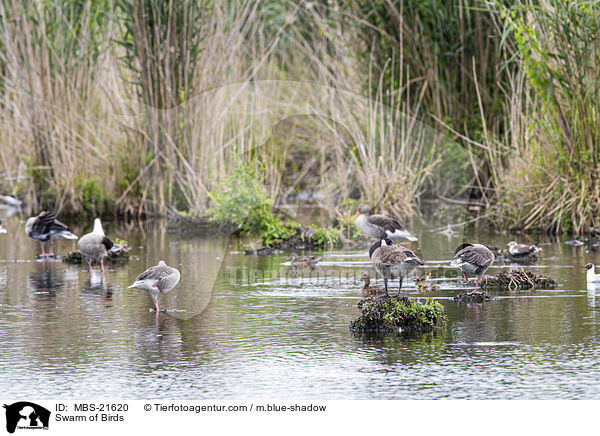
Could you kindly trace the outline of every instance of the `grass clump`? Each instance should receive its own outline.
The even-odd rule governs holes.
[[[216,190],[211,192],[212,206],[209,210],[209,216],[211,220],[228,222],[237,225],[243,235],[256,236],[260,237],[265,245],[273,245],[288,240],[298,232],[300,225],[292,221],[282,221],[272,212],[273,204],[262,181],[262,169],[246,163],[236,158],[231,176],[223,181]]]
[[[361,310],[362,314],[350,324],[350,329],[354,331],[416,331],[423,332],[430,331],[437,327],[443,327],[446,323],[445,308],[439,303],[430,298],[423,302],[418,300],[411,300],[406,297],[398,298],[369,298],[361,300],[357,306]]]

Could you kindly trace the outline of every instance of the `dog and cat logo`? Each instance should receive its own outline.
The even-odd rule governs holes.
[[[50,411],[43,407],[34,403],[28,402],[17,402],[10,405],[2,405],[6,410],[6,428],[9,433],[14,433],[16,429],[48,429],[50,417]]]

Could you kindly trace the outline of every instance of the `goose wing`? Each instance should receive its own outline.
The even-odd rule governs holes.
[[[396,265],[402,263],[406,260],[408,256],[408,252],[412,250],[402,249],[405,248],[398,245],[392,245],[390,246],[386,246],[379,248],[379,253],[378,257],[379,261],[382,265],[389,266]]]
[[[398,220],[390,218],[386,216],[378,214],[374,214],[369,216],[369,222],[382,228],[392,233],[397,230],[406,230],[405,228]]]
[[[150,280],[155,280],[156,284],[159,289],[172,288],[171,284],[178,278],[177,270],[168,266],[163,262],[161,262],[157,265],[149,268],[140,274],[136,279],[137,281]]]
[[[483,267],[489,263],[491,259],[487,253],[471,244],[463,244],[465,247],[458,250],[458,249],[453,259],[459,259],[464,262]]]

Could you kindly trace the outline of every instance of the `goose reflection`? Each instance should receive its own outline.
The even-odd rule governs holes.
[[[103,273],[99,271],[91,271],[87,278],[82,289],[82,294],[103,295],[107,299],[112,299],[113,293],[114,295],[113,287],[107,284]]]
[[[141,354],[140,358],[150,366],[158,361],[163,362],[178,361],[182,350],[183,342],[181,329],[177,319],[170,317],[160,317],[148,322],[147,327],[142,329],[138,330],[135,341],[138,345],[138,349]]]
[[[29,274],[29,284],[35,295],[55,295],[57,291],[62,290],[77,280],[77,272],[69,269],[65,269],[63,265],[58,265],[52,262],[48,263],[44,262],[35,265],[39,268]]]

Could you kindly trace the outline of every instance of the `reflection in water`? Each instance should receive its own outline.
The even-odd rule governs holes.
[[[65,269],[65,265],[59,262],[47,261],[43,261],[34,263],[36,268],[29,273],[29,285],[35,295],[55,295],[56,292],[68,287],[77,280],[77,272],[70,269]]]
[[[447,267],[458,241],[430,231],[417,247],[432,261],[419,274],[429,273],[439,288],[422,294],[410,279],[405,290],[412,297],[437,297],[447,310],[448,327],[425,335],[358,335],[348,331],[349,322],[359,314],[356,304],[361,296],[360,273],[371,270],[366,249],[301,254],[323,256],[320,268],[293,276],[286,252],[267,256],[245,256],[240,240],[208,237],[202,234],[166,232],[162,223],[137,223],[121,227],[112,222],[110,232],[128,240],[133,260],[102,273],[56,261],[34,262],[37,247],[28,240],[18,222],[7,220],[12,244],[0,244],[0,365],[3,369],[0,390],[7,396],[34,396],[38,398],[122,398],[221,399],[252,398],[387,399],[438,398],[600,398],[600,340],[600,289],[588,290],[579,266],[588,262],[600,263],[600,256],[558,243],[544,246],[543,256],[533,268],[557,279],[560,285],[557,289],[513,292],[493,291],[493,295],[503,298],[479,304],[457,304],[451,298],[465,287],[455,270]],[[181,270],[181,281],[173,291],[161,297],[160,307],[169,310],[155,318],[152,301],[145,292],[127,288],[140,272],[162,260]],[[507,236],[476,234],[478,241],[504,247]],[[490,275],[510,265],[493,265]],[[68,249],[64,240],[57,250],[62,253]],[[90,230],[73,226],[76,234]],[[382,284],[377,276],[372,284]]]

